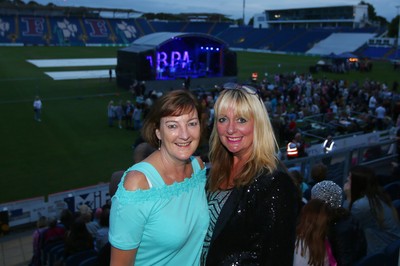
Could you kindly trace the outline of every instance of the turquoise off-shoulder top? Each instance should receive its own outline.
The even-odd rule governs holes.
[[[191,163],[193,170],[192,176],[184,179],[184,181],[166,185],[161,176],[153,166],[146,162],[141,162],[132,166],[124,174],[118,186],[118,190],[112,199],[112,204],[110,218],[109,241],[113,247],[123,250],[137,249],[135,265],[199,265],[202,246],[209,222],[208,206],[205,193],[206,169],[201,169],[200,165],[195,157],[191,157]],[[146,190],[127,191],[123,185],[125,176],[128,172],[133,170],[141,172],[145,175],[152,187]]]

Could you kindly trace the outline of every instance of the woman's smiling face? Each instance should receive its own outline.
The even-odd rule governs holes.
[[[219,138],[222,143],[229,151],[235,155],[250,155],[253,148],[252,148],[254,136],[254,118],[246,118],[242,116],[237,115],[233,107],[226,110],[222,110],[217,118],[217,130]]]
[[[172,158],[180,160],[187,160],[196,150],[199,144],[201,134],[200,131],[200,122],[198,116],[197,111],[192,111],[192,112],[178,116],[169,116],[161,118],[160,128],[156,130],[157,137],[161,140],[161,149],[165,149],[165,150],[169,155]]]

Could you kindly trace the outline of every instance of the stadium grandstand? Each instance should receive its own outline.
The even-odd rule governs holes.
[[[275,53],[294,53],[318,55],[340,54],[346,52],[354,53],[360,57],[391,60],[398,59],[400,52],[397,48],[395,39],[385,37],[386,29],[371,21],[368,17],[368,6],[363,4],[342,6],[316,7],[300,9],[265,10],[262,14],[255,14],[253,26],[240,26],[220,14],[202,14],[190,13],[173,16],[173,20],[169,19],[162,20],[146,18],[141,12],[130,10],[95,8],[62,8],[52,5],[45,6],[35,5],[28,5],[22,6],[2,3],[0,11],[0,45],[6,46],[31,46],[35,45],[56,46],[128,46],[137,39],[146,35],[159,32],[203,33],[217,37],[226,42],[232,49],[243,50],[256,50]]]
[[[380,40],[385,33],[385,29],[376,23],[371,21],[368,16],[368,5],[362,4],[356,5],[346,5],[322,7],[298,8],[288,9],[266,10],[262,13],[254,15],[254,21],[253,28],[260,29],[266,29],[278,31],[280,36],[284,36],[282,43],[269,41],[275,46],[268,45],[263,48],[274,51],[295,52],[302,52],[308,54],[326,55],[331,53],[338,54],[345,52],[356,52],[363,57],[375,57],[380,54],[380,58],[393,59],[396,49],[395,45],[388,45],[384,48],[380,47],[377,51],[369,45],[377,42],[370,40]],[[393,43],[394,39],[386,39],[380,43]]]
[[[255,15],[254,22],[254,27],[257,28],[320,28],[364,28],[373,24],[368,19],[368,5],[358,4],[360,5],[354,5],[321,7],[299,8],[288,9],[266,10],[264,13]]]

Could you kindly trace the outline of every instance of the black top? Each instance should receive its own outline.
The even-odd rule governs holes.
[[[342,208],[335,209],[334,219],[333,219],[328,236],[329,241],[331,245],[333,254],[337,262],[337,266],[352,266],[359,260],[365,256],[367,252],[367,243],[363,231],[360,227],[358,223],[353,217],[350,212]]]
[[[298,201],[298,196],[296,188],[292,180],[289,176],[286,171],[277,171],[272,174],[262,174],[255,178],[254,182],[249,185],[239,188],[234,188],[222,209],[216,224],[207,256],[206,265],[261,265],[292,266],[293,262],[293,258]]]

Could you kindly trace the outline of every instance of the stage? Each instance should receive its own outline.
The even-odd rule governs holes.
[[[237,82],[237,76],[232,76],[230,77],[215,77],[193,78],[191,79],[190,90],[193,91],[197,91],[198,89],[202,89],[206,90],[211,89],[215,87],[215,85],[221,85],[228,82]],[[163,92],[172,90],[177,89],[184,88],[184,84],[185,79],[181,79],[167,80],[155,80],[145,81],[146,89],[145,94],[152,90],[160,91]]]

